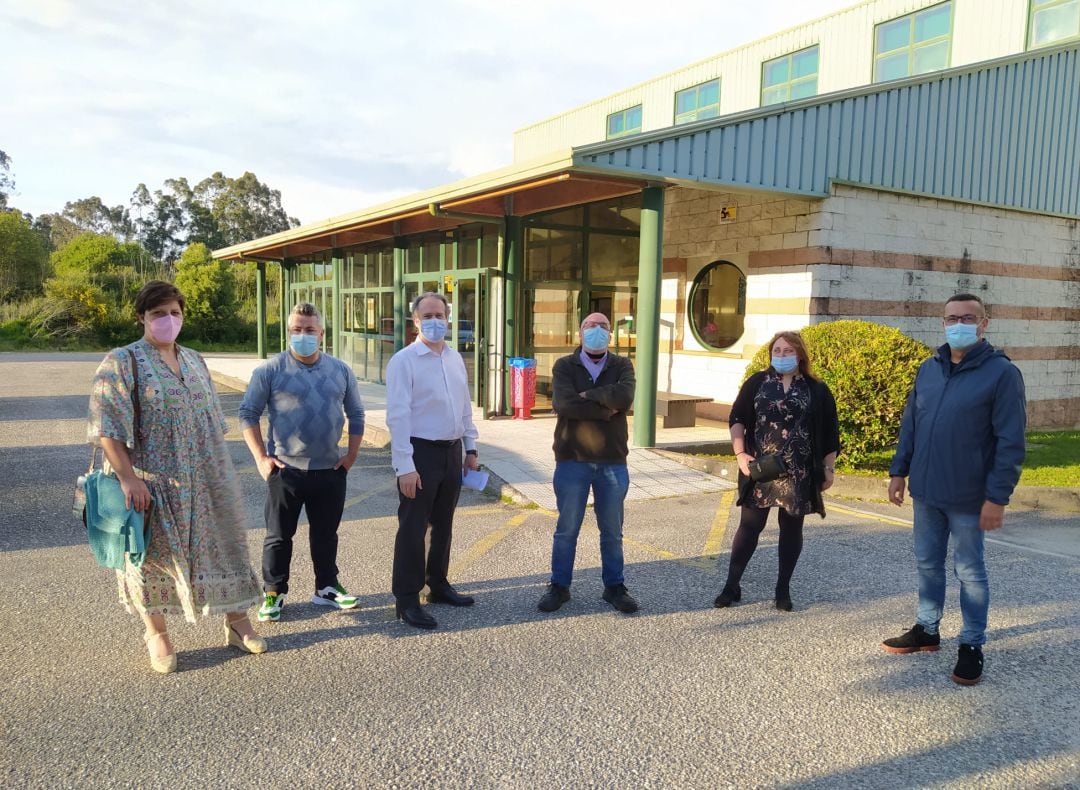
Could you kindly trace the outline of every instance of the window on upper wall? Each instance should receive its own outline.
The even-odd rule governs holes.
[[[762,67],[761,105],[767,105],[815,96],[818,91],[819,46],[814,46],[765,62]]]
[[[675,97],[675,112],[674,121],[676,125],[693,121],[719,117],[720,80],[716,79],[676,92]]]
[[[875,42],[874,83],[908,77],[943,69],[949,67],[952,26],[952,2],[945,2],[875,26]]]
[[[1029,48],[1033,48],[1080,39],[1080,0],[1031,0],[1029,10],[1028,43]]]
[[[607,139],[611,139],[639,133],[642,127],[642,104],[608,115],[607,120]]]

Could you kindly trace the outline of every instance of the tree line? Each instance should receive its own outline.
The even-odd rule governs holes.
[[[204,344],[251,345],[255,338],[255,264],[230,264],[213,260],[211,250],[295,227],[300,222],[284,212],[280,194],[248,171],[236,179],[217,172],[193,185],[185,178],[166,179],[161,189],[152,190],[140,182],[126,205],[108,206],[98,195],[67,202],[61,211],[34,216],[18,209],[12,158],[0,149],[0,343],[8,347],[117,345],[133,339],[133,298],[142,284],[151,279],[173,280],[187,298],[184,340]],[[278,299],[274,272],[268,272],[268,295],[272,308]]]

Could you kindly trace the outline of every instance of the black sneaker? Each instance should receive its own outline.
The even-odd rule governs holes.
[[[629,594],[625,585],[619,585],[604,588],[603,600],[611,604],[614,608],[623,613],[632,613],[638,611],[639,605],[637,601]]]
[[[882,646],[887,652],[901,654],[917,652],[937,652],[940,648],[940,635],[927,633],[921,624],[916,624],[909,631],[898,637],[890,638],[883,641]]]
[[[538,610],[545,612],[553,612],[559,609],[565,602],[569,601],[571,597],[569,588],[550,583],[547,590],[538,603]]]
[[[719,608],[724,608],[729,607],[733,603],[741,600],[741,589],[739,585],[726,584],[720,593],[714,600],[714,607]]]
[[[980,682],[983,668],[983,655],[980,647],[961,643],[958,653],[958,659],[953,671],[951,679],[958,684],[970,686]]]

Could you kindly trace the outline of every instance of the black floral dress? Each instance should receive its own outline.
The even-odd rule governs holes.
[[[753,427],[756,455],[780,453],[788,472],[776,480],[755,483],[753,489],[753,505],[758,508],[783,507],[790,515],[803,515],[813,512],[812,448],[810,424],[810,386],[802,375],[795,376],[788,391],[784,393],[782,377],[770,370],[755,395],[754,406],[756,421]]]

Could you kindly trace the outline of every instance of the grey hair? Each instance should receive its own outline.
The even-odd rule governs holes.
[[[323,326],[323,319],[317,308],[312,303],[306,302],[299,302],[293,306],[289,314],[306,317],[312,317],[318,320],[321,329]]]
[[[440,293],[428,291],[418,295],[413,301],[410,308],[410,314],[414,316],[417,315],[419,306],[423,300],[430,298],[435,298],[441,300],[449,317],[450,305],[445,296]]]

